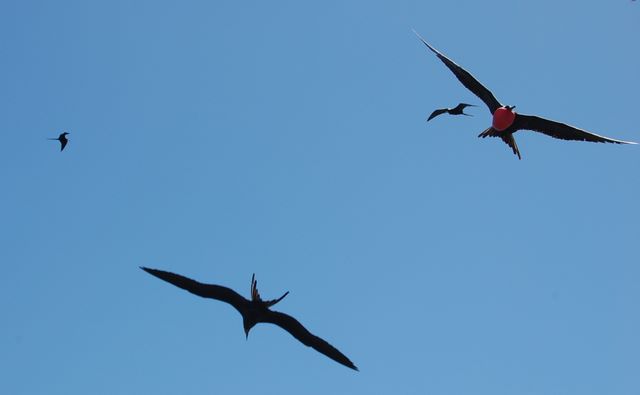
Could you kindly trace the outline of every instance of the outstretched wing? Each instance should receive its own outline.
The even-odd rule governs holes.
[[[511,128],[515,130],[531,130],[539,132],[558,139],[607,143],[624,144],[638,144],[634,142],[618,140],[592,133],[569,125],[535,116],[519,114],[515,114],[517,115]]]
[[[468,72],[434,48],[429,44],[414,30],[414,32],[418,37],[453,73],[460,82],[469,90],[483,101],[487,106],[492,115],[497,108],[501,107],[501,105],[492,93]]]
[[[141,269],[152,275],[201,297],[214,299],[228,303],[242,313],[248,301],[238,293],[227,287],[217,285],[201,283],[178,274],[160,270],[143,267]]]
[[[341,364],[357,371],[358,369],[348,358],[337,349],[323,339],[312,334],[301,324],[295,318],[283,313],[274,311],[270,311],[264,318],[264,322],[272,323],[279,326],[287,331],[305,345],[313,348],[317,351],[323,354]]]
[[[66,139],[62,140],[60,140],[61,146],[61,150],[62,152],[67,144],[68,140]]]
[[[447,109],[436,109],[436,110],[432,112],[432,114],[428,117],[427,121],[429,121],[435,117],[442,114],[447,112],[449,110]]]

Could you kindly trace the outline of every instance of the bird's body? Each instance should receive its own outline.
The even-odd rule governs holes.
[[[156,269],[141,267],[144,271],[185,290],[202,297],[219,300],[231,304],[242,315],[245,334],[247,338],[252,327],[259,323],[269,323],[277,325],[284,329],[301,342],[334,360],[354,370],[358,370],[356,366],[341,352],[324,340],[312,334],[294,318],[286,314],[270,310],[270,307],[282,300],[289,293],[287,292],[279,298],[272,300],[262,300],[257,289],[257,281],[252,276],[251,289],[251,300],[247,299],[228,287],[211,284],[204,284],[180,275]]]
[[[414,31],[418,37],[445,65],[466,88],[482,100],[487,106],[493,118],[492,125],[477,137],[499,137],[512,148],[513,152],[520,158],[522,157],[512,134],[519,130],[530,130],[539,132],[558,139],[584,141],[621,144],[635,144],[637,143],[614,139],[593,133],[559,122],[550,120],[535,116],[519,114],[512,111],[516,106],[504,106],[497,100],[493,94],[468,72],[426,42],[418,33]]]
[[[59,138],[49,138],[49,140],[56,140],[60,142],[61,143],[61,147],[60,151],[63,151],[68,142],[66,135],[70,134],[66,132],[62,132],[58,137]]]
[[[475,108],[475,105],[463,103],[459,103],[456,107],[452,108],[446,108],[438,109],[434,110],[430,116],[428,117],[427,121],[429,121],[435,117],[444,113],[447,113],[451,115],[460,115],[471,116],[471,114],[467,114],[462,111],[467,107],[474,106]]]

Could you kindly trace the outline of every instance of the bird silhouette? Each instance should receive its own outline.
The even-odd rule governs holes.
[[[456,107],[449,109],[450,108],[437,109],[428,117],[427,121],[429,121],[435,117],[444,113],[447,113],[451,115],[459,115],[472,116],[471,114],[467,114],[462,111],[467,107],[472,106],[476,107],[475,106],[475,105],[463,103],[459,103]]]
[[[58,138],[49,138],[49,140],[57,140],[61,143],[61,147],[60,151],[63,151],[68,142],[66,135],[70,134],[66,132],[64,132],[60,134]]]
[[[270,323],[281,327],[302,343],[312,348],[339,363],[357,371],[358,369],[344,354],[327,342],[311,333],[293,317],[283,313],[268,309],[280,301],[289,293],[288,291],[279,298],[271,300],[262,300],[258,291],[254,273],[251,282],[251,301],[245,298],[233,290],[223,286],[201,283],[178,274],[145,267],[140,268],[150,274],[201,297],[214,299],[225,302],[233,306],[242,315],[244,331],[247,338],[251,329],[258,323]]]
[[[559,122],[531,115],[517,114],[513,110],[516,106],[504,106],[497,100],[493,94],[467,71],[430,45],[414,30],[419,39],[434,53],[466,88],[482,100],[487,106],[493,117],[492,126],[480,133],[478,137],[500,137],[521,160],[521,153],[512,134],[519,130],[530,130],[539,132],[558,139],[621,144],[638,144],[633,142],[614,139],[593,133]]]

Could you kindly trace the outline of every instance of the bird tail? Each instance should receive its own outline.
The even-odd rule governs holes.
[[[519,149],[515,140],[512,133],[505,134],[498,131],[491,126],[477,136],[482,138],[489,137],[500,137],[512,150],[514,154],[518,156],[519,159],[521,159],[521,155]]]
[[[512,148],[514,154],[516,154],[521,161],[521,155],[519,149],[515,140],[513,136],[513,134],[508,134],[506,135],[501,136],[501,139],[508,145]]]
[[[255,274],[256,273],[252,274],[251,287],[251,295],[252,301],[261,301],[261,298],[257,288],[257,280],[255,280]]]
[[[280,297],[276,299],[263,302],[268,306],[266,307],[270,307],[276,304],[289,294],[289,291],[287,291]]]
[[[265,307],[270,307],[276,304],[289,294],[289,291],[285,292],[282,296],[278,298],[273,300],[263,301],[261,297],[257,288],[257,280],[255,280],[255,274],[252,275],[251,286],[251,295],[252,301],[261,302],[262,302],[267,306]]]

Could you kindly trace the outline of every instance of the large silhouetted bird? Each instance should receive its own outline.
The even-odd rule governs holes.
[[[462,84],[485,103],[493,117],[492,126],[483,131],[478,137],[499,137],[512,148],[513,152],[521,159],[521,155],[512,133],[520,130],[533,130],[558,139],[623,144],[637,144],[633,142],[623,141],[602,136],[562,123],[531,115],[517,114],[513,110],[516,106],[505,106],[499,103],[493,94],[468,72],[430,45],[414,30],[414,32],[418,37],[453,73]]]
[[[475,105],[463,103],[459,103],[456,107],[449,109],[450,108],[437,109],[428,117],[427,121],[429,121],[435,117],[444,113],[447,113],[451,115],[459,115],[472,116],[471,114],[467,114],[462,111],[467,107],[472,106],[476,107],[475,106]]]
[[[64,132],[60,134],[58,138],[49,138],[49,140],[57,140],[61,143],[61,147],[60,151],[64,150],[64,149],[68,142],[66,135],[70,134],[66,132]]]
[[[183,276],[169,272],[145,267],[140,267],[145,271],[161,279],[201,297],[219,300],[230,304],[242,314],[244,331],[247,338],[252,327],[259,323],[270,323],[279,326],[287,331],[305,345],[313,348],[337,362],[355,370],[359,370],[344,354],[327,342],[311,333],[293,317],[283,313],[268,309],[283,299],[289,292],[274,300],[262,300],[257,288],[257,282],[254,274],[251,281],[251,301],[245,298],[233,290],[223,286],[201,283]]]

